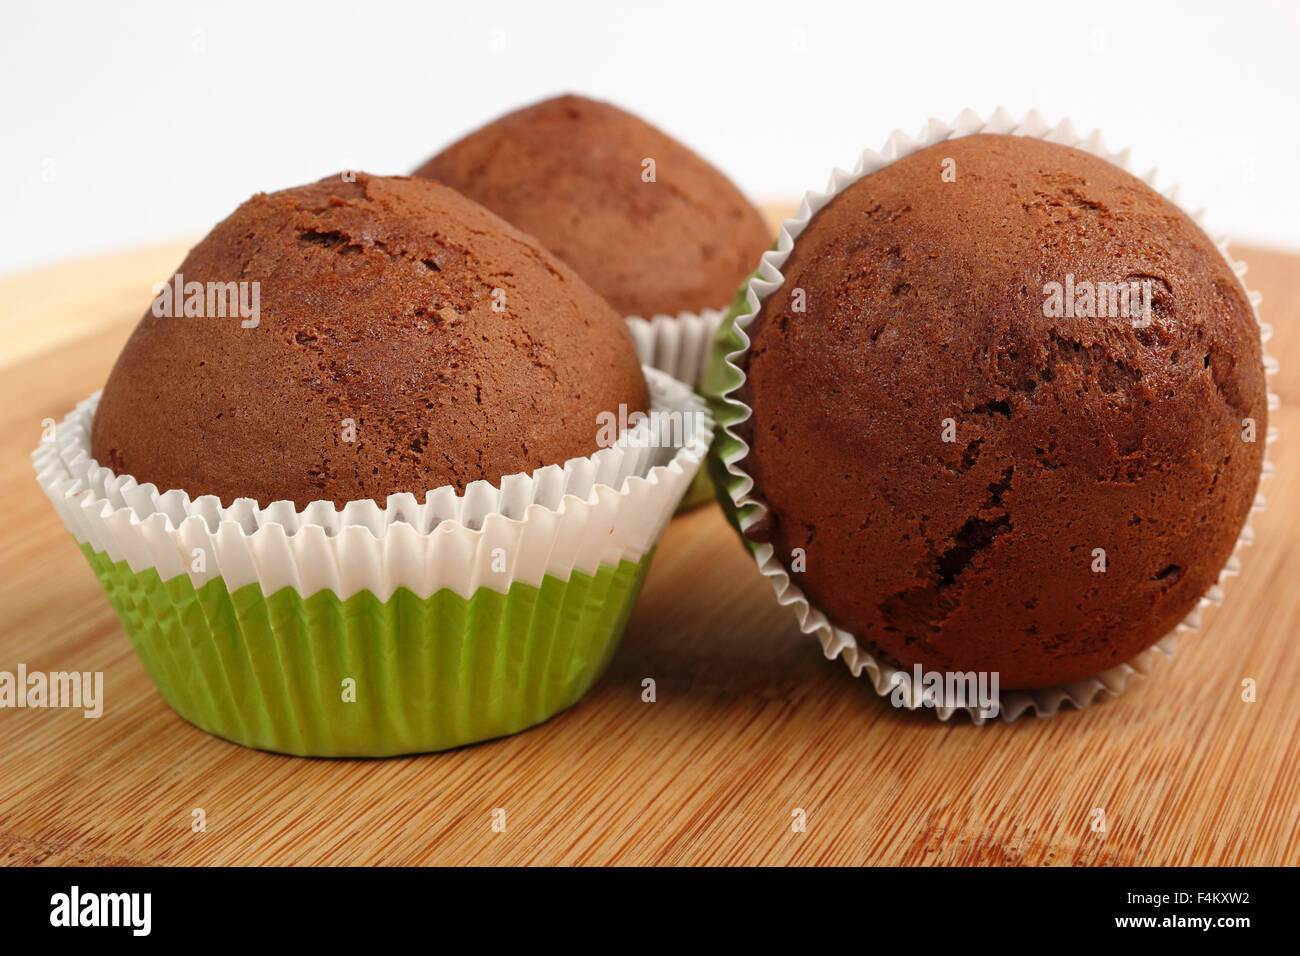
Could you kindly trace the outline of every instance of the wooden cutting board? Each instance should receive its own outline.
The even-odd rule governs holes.
[[[0,670],[103,670],[106,712],[97,720],[62,710],[0,710],[0,860],[10,863],[90,864],[745,863],[1175,864],[1300,863],[1300,550],[1295,546],[1300,507],[1296,470],[1300,419],[1300,256],[1242,248],[1283,370],[1271,383],[1284,404],[1274,418],[1284,437],[1271,451],[1278,475],[1264,486],[1269,505],[1223,607],[1208,613],[1203,630],[1117,700],[1053,717],[980,727],[892,709],[798,629],[713,506],[674,520],[661,544],[646,589],[609,673],[580,704],[545,725],[514,737],[442,754],[386,760],[307,760],[247,750],[203,733],[176,717],[154,690],[79,551],[37,486],[28,459],[45,417],[57,419],[101,384],[157,280],[175,270],[184,243],[0,279],[0,493],[9,513],[0,530]],[[657,681],[657,702],[643,703],[641,681]],[[1241,683],[1256,680],[1257,701],[1242,702]],[[206,815],[206,832],[191,830],[196,808]],[[1094,831],[1095,808],[1105,811],[1105,832]],[[504,810],[505,831],[492,827],[496,810]]]

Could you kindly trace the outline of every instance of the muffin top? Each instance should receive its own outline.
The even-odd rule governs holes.
[[[569,95],[551,99],[506,115],[449,146],[418,169],[415,175],[434,178],[463,193],[535,237],[584,277],[620,314],[646,317],[721,307],[727,303],[772,240],[761,215],[722,173],[681,144],[641,120],[609,104]]]
[[[1218,578],[1253,502],[1263,456],[1268,407],[1258,328],[1243,287],[1208,237],[1188,216],[1133,176],[1085,152],[1027,137],[976,135],[925,148],[858,181],[825,205],[799,237],[783,269],[784,285],[767,299],[751,326],[746,381],[739,396],[754,412],[740,429],[750,448],[745,464],[771,514],[753,538],[769,539],[811,602],[888,664],[941,671],[998,670],[1003,688],[1036,688],[1080,679],[1127,660],[1171,630]]]
[[[269,502],[384,500],[390,494],[469,485],[596,452],[599,413],[648,409],[648,389],[623,320],[573,271],[516,229],[449,188],[424,179],[374,177],[359,172],[248,199],[192,250],[131,335],[109,378],[93,423],[92,454],[99,463],[165,490]]]

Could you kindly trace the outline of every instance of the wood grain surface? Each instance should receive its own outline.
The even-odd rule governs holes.
[[[1264,293],[1262,315],[1277,331],[1270,348],[1283,370],[1271,383],[1284,404],[1273,420],[1283,437],[1271,450],[1277,473],[1264,487],[1269,504],[1222,608],[1209,611],[1203,629],[1117,700],[1057,716],[982,727],[893,709],[799,631],[713,506],[674,520],[663,539],[643,596],[609,672],[583,702],[542,726],[514,737],[442,754],[383,760],[308,760],[247,750],[196,730],[172,712],[153,688],[87,565],[34,481],[28,455],[39,439],[42,418],[59,418],[103,382],[121,344],[148,303],[151,283],[173,271],[186,247],[175,244],[0,280],[0,494],[8,509],[0,534],[0,669],[103,671],[106,703],[99,720],[68,710],[0,709],[0,861],[12,864],[783,864],[1059,864],[1300,863],[1300,565],[1296,438],[1300,433],[1300,257],[1254,249],[1234,250],[1252,264],[1248,283]],[[1256,703],[1241,700],[1244,678],[1258,682]],[[646,676],[657,681],[657,702],[640,699]],[[196,807],[206,813],[206,833],[190,829]],[[1105,833],[1090,828],[1096,807],[1105,812]],[[493,811],[505,811],[505,831],[493,831]],[[791,826],[799,810],[807,819],[804,833]]]

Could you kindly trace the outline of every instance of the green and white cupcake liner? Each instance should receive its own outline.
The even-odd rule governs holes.
[[[643,364],[665,372],[679,381],[697,388],[709,361],[713,338],[724,314],[724,310],[708,309],[701,312],[683,312],[675,316],[662,314],[647,318],[632,315],[625,319],[639,357]],[[716,494],[706,468],[701,468],[678,508],[679,513],[713,501]]]
[[[1033,110],[1020,122],[1000,108],[986,120],[967,109],[950,125],[931,119],[916,139],[896,130],[880,152],[865,150],[850,173],[836,168],[825,191],[808,191],[794,216],[783,223],[774,249],[763,255],[756,273],[739,293],[718,330],[700,388],[709,399],[718,428],[708,468],[725,512],[774,589],[779,603],[793,608],[802,632],[817,636],[828,659],[841,657],[855,677],[866,673],[874,690],[882,697],[895,696],[897,688],[909,710],[925,706],[924,689],[914,684],[912,675],[877,660],[853,635],[835,625],[810,602],[775,555],[772,544],[752,542],[744,532],[767,517],[767,506],[753,493],[754,482],[743,466],[749,449],[734,428],[752,412],[737,396],[746,377],[739,364],[751,343],[746,332],[765,299],[783,284],[782,268],[798,238],[817,212],[848,186],[895,161],[936,143],[981,133],[1029,136],[1087,151],[1132,173],[1128,150],[1113,153],[1105,147],[1100,132],[1080,137],[1068,120],[1051,127]],[[1254,541],[1249,515],[1233,552],[1214,585],[1175,630],[1131,660],[1088,679],[1051,689],[1002,691],[997,712],[1008,723],[1028,713],[1051,716],[1068,703],[1078,708],[1119,695],[1134,678],[1149,673],[1159,656],[1173,656],[1178,634],[1199,630],[1201,608],[1222,602],[1225,579],[1240,572],[1240,549]],[[939,706],[932,708],[942,721],[963,710],[977,725],[998,714],[984,714],[974,707]],[[1211,237],[1239,279],[1246,274],[1245,263],[1231,259],[1224,237]],[[1272,330],[1258,318],[1259,293],[1246,290],[1265,344]],[[1264,353],[1264,365],[1268,376],[1276,374],[1277,362]],[[1265,448],[1262,478],[1274,473]],[[1202,212],[1186,210],[1202,229],[1206,229]],[[1162,192],[1169,201],[1179,204],[1177,187]],[[1155,189],[1156,171],[1138,177]],[[1252,512],[1264,509],[1264,498],[1257,493]],[[1268,407],[1276,410],[1279,399],[1269,390]],[[1278,431],[1270,426],[1266,443],[1275,441]]]
[[[559,465],[471,485],[460,495],[451,487],[375,501],[315,502],[300,510],[286,500],[263,507],[246,498],[225,507],[212,495],[191,500],[182,490],[162,491],[101,466],[90,457],[90,430],[99,394],[82,402],[32,455],[39,482],[94,569],[146,669],[173,710],[203,730],[251,747],[312,756],[378,756],[439,750],[510,734],[544,721],[577,701],[604,672],[635,604],[658,539],[698,469],[712,438],[712,421],[701,398],[667,375],[647,368],[654,414],[626,431],[617,445]]]

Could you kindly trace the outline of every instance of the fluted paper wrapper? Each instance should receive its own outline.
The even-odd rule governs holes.
[[[313,502],[301,510],[285,500],[262,507],[245,498],[225,507],[211,495],[195,499],[114,474],[91,459],[89,434],[98,394],[81,403],[33,454],[38,481],[89,560],[147,670],[172,708],[199,728],[248,746],[294,754],[325,756],[376,756],[438,750],[512,733],[547,719],[577,701],[604,671],[631,612],[659,537],[698,469],[712,437],[712,422],[701,398],[668,376],[647,368],[653,411],[675,417],[681,431],[657,436],[646,421],[625,432],[619,444],[579,460],[469,486],[462,495],[450,487],[376,502]]]
[[[659,315],[649,319],[633,316],[625,319],[642,364],[658,369],[691,386],[697,386],[708,364],[714,335],[723,317],[724,311],[710,309],[699,313],[685,312],[675,316]]]
[[[1034,111],[1019,122],[1000,109],[987,120],[967,109],[951,125],[932,119],[917,139],[895,131],[881,152],[865,151],[851,173],[836,169],[825,192],[809,191],[794,216],[783,223],[775,249],[764,254],[757,272],[733,303],[716,336],[701,390],[710,398],[719,430],[710,459],[710,475],[721,490],[719,498],[763,573],[771,581],[780,604],[792,607],[803,632],[817,636],[827,658],[841,657],[855,676],[867,675],[874,690],[884,698],[901,690],[905,705],[912,709],[923,706],[922,688],[913,685],[912,675],[880,662],[849,633],[831,623],[823,613],[813,606],[774,554],[774,546],[750,541],[743,533],[768,515],[765,503],[750,494],[754,483],[743,467],[748,448],[733,427],[752,413],[736,396],[745,376],[738,363],[750,345],[746,331],[765,298],[783,284],[782,269],[798,238],[815,214],[845,188],[907,155],[940,142],[981,133],[1031,136],[1087,151],[1132,173],[1128,151],[1110,152],[1098,131],[1082,138],[1067,120],[1052,128]],[[1001,691],[998,713],[1008,722],[1026,714],[1053,715],[1068,703],[1077,708],[1120,694],[1136,677],[1148,674],[1160,658],[1173,655],[1178,635],[1198,630],[1202,607],[1222,602],[1224,580],[1240,571],[1239,550],[1254,540],[1248,516],[1233,552],[1215,584],[1182,623],[1155,644],[1132,659],[1095,676],[1059,688]],[[961,710],[978,725],[990,716],[972,706],[932,708],[942,721]],[[1211,237],[1238,277],[1245,276],[1246,265],[1229,257],[1225,238]],[[1247,291],[1264,343],[1272,331],[1257,318],[1258,293]],[[1267,375],[1276,373],[1276,362],[1264,354]],[[1174,187],[1161,194],[1178,205],[1178,191]],[[1154,169],[1140,179],[1156,189]],[[1274,472],[1265,450],[1263,478]],[[1252,511],[1263,510],[1265,500],[1258,493]],[[1268,409],[1277,408],[1277,397],[1269,391]],[[1204,230],[1201,212],[1188,212]],[[1268,428],[1267,443],[1275,441],[1276,429]]]
[[[684,312],[674,316],[660,314],[648,319],[632,315],[625,319],[641,362],[693,387],[697,387],[708,363],[714,335],[723,317],[723,311],[711,309],[698,313]],[[700,468],[678,507],[679,513],[710,502],[715,498],[715,492],[706,468]]]

